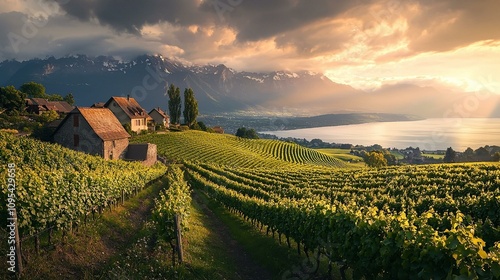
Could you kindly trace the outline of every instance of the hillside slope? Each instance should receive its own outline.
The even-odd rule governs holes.
[[[0,175],[6,182],[9,176],[15,178],[15,187],[3,188],[0,194],[0,199],[5,202],[11,194],[15,193],[15,205],[20,222],[19,229],[21,236],[28,235],[43,231],[47,228],[64,229],[69,229],[74,225],[80,224],[87,216],[121,199],[122,195],[128,197],[149,182],[159,177],[165,173],[166,167],[158,164],[148,168],[137,162],[128,162],[120,160],[114,160],[106,161],[98,156],[94,156],[71,150],[56,144],[52,144],[25,137],[17,137],[0,132]],[[0,209],[0,214],[6,214],[5,204]]]
[[[184,160],[225,165],[229,165],[234,167],[255,168],[285,168],[293,165],[339,167],[346,167],[345,163],[338,159],[320,152],[291,143],[276,140],[252,139],[245,139],[230,135],[213,134],[199,131],[188,131],[184,132],[146,135],[136,137],[131,141],[136,143],[143,142],[147,142],[157,144],[158,148],[158,153],[172,161],[182,161]]]

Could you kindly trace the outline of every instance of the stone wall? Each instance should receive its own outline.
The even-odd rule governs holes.
[[[103,157],[107,160],[108,159],[123,159],[125,158],[125,154],[129,144],[128,138],[124,138],[124,139],[105,141],[104,144],[104,150],[105,152]]]
[[[70,114],[66,120],[62,123],[62,127],[59,128],[54,135],[54,141],[59,144],[65,147],[75,150],[84,152],[90,154],[95,155],[104,156],[104,150],[103,141],[97,136],[83,117],[79,114]],[[79,124],[77,127],[73,126],[73,119],[76,115],[79,119]],[[77,146],[74,145],[74,141],[75,135],[78,135],[79,141],[79,145]]]

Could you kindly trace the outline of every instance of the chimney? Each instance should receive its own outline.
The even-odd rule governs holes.
[[[127,101],[130,101],[130,95],[127,95]]]

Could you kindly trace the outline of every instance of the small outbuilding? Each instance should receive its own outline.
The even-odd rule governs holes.
[[[126,160],[137,161],[141,162],[144,166],[150,166],[156,163],[157,159],[157,147],[155,144],[145,143],[141,143],[139,144],[129,144],[125,157]]]

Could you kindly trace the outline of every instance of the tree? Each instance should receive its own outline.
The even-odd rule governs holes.
[[[20,87],[20,91],[26,94],[28,97],[33,98],[42,98],[47,99],[48,97],[45,91],[45,87],[41,84],[34,82],[28,82],[24,84]]]
[[[39,118],[41,122],[46,123],[52,122],[53,121],[59,119],[59,115],[56,111],[52,110],[47,111],[43,112],[42,113]]]
[[[489,161],[491,160],[491,156],[488,150],[484,147],[480,147],[474,152],[478,161]]]
[[[184,121],[186,125],[190,127],[196,123],[196,119],[198,115],[198,104],[194,96],[194,93],[191,88],[187,88],[184,92]]]
[[[173,84],[171,84],[167,92],[169,97],[168,106],[170,115],[170,119],[172,124],[179,124],[180,122],[181,110],[181,100],[180,89]]]
[[[384,156],[383,152],[379,151],[372,151],[368,153],[367,153],[365,157],[364,158],[366,164],[370,167],[374,167],[378,168],[380,167],[387,166],[387,161]]]
[[[73,106],[75,104],[74,95],[73,97],[72,93],[67,94],[66,96],[64,96],[63,100],[67,102],[68,104]]]
[[[241,127],[240,129],[239,127],[235,135],[238,137],[252,139],[259,139],[259,137],[257,133],[254,129],[248,129],[244,127]]]
[[[18,90],[13,86],[9,86],[5,87],[0,87],[0,107],[5,109],[11,114],[15,114],[24,111],[25,107],[25,102],[26,94]]]
[[[123,126],[125,130],[126,130],[128,134],[132,135],[136,135],[136,132],[132,131],[131,128],[131,124],[129,123],[125,123]]]
[[[200,130],[205,131],[207,131],[207,127],[204,122],[197,122],[197,124]]]
[[[492,157],[492,161],[499,162],[500,160],[500,152],[496,152]]]
[[[447,148],[444,159],[442,160],[446,163],[451,163],[456,162],[457,155],[455,151],[450,147],[448,148]]]
[[[387,165],[395,165],[397,164],[397,160],[395,156],[389,151],[384,149],[382,152],[387,162]]]
[[[474,152],[472,148],[469,147],[464,151],[463,156],[464,161],[473,161],[475,157]]]
[[[246,133],[247,129],[245,127],[241,127],[240,129],[239,127],[235,135],[235,136],[243,138],[245,138]]]
[[[47,95],[47,99],[50,101],[63,101],[63,97],[61,95],[57,94],[50,94],[52,95]]]

